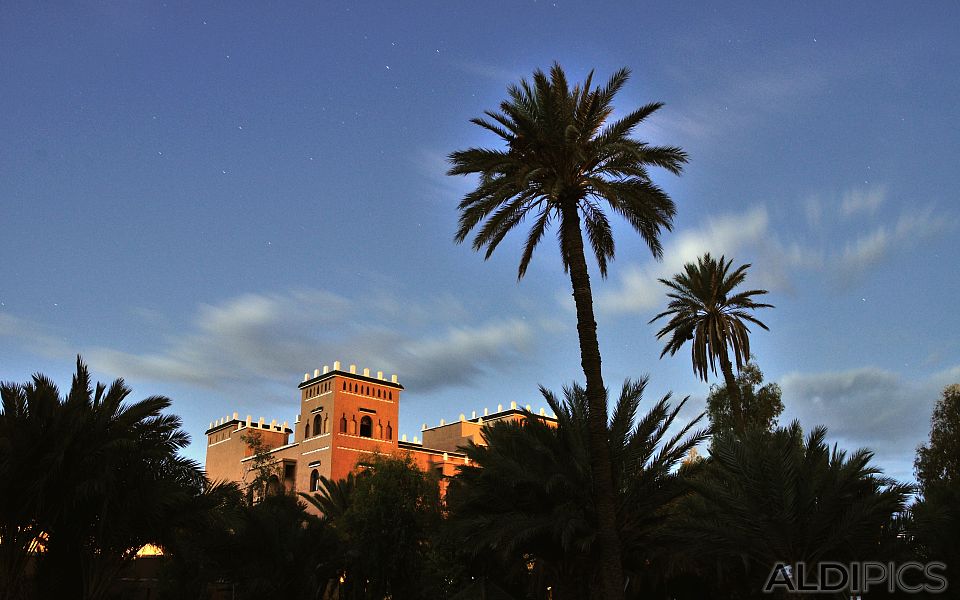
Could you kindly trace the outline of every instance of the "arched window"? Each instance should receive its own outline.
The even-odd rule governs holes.
[[[310,436],[310,424],[308,421],[304,428],[304,439],[309,438]]]
[[[347,421],[345,415],[346,414],[343,414],[340,421],[340,432],[342,433],[346,433],[347,431]]]
[[[359,435],[362,437],[372,437],[372,419],[368,416],[362,416],[360,423]]]
[[[383,436],[383,429],[382,422],[378,421],[377,430],[377,438],[380,439],[384,439]]]
[[[309,489],[311,492],[315,492],[319,491],[320,475],[318,470],[314,469],[311,473],[310,480],[310,485]]]
[[[345,381],[344,381],[342,385],[342,390],[346,391],[347,387],[347,385]]]
[[[386,429],[386,439],[388,440],[392,440],[392,438],[393,432],[391,424],[388,422]]]
[[[322,433],[321,426],[321,416],[322,415],[318,414],[314,417],[313,424],[314,435],[319,435]]]

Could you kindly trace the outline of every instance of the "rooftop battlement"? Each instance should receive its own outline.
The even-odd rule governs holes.
[[[511,401],[506,409],[503,404],[498,404],[496,410],[492,414],[486,406],[480,415],[477,411],[472,411],[469,418],[463,413],[459,414],[459,419],[456,421],[447,422],[442,418],[437,426],[429,426],[425,423],[422,424],[421,431],[426,431],[449,426],[459,422],[468,422],[482,425],[487,421],[498,419],[515,414],[531,413],[535,415],[551,421],[556,421],[556,416],[552,413],[541,407],[535,413],[530,404],[520,407],[516,401]]]
[[[404,387],[398,382],[397,374],[392,374],[389,379],[385,379],[383,371],[377,371],[375,377],[371,375],[371,370],[368,368],[362,368],[362,374],[357,372],[357,368],[356,364],[350,364],[348,372],[341,369],[341,361],[334,361],[332,368],[328,365],[323,365],[322,369],[315,369],[312,375],[308,372],[305,373],[302,381],[298,387],[302,388],[335,375],[343,375],[358,379],[402,389]]]
[[[237,412],[233,412],[232,417],[228,415],[210,423],[208,429],[204,434],[209,435],[217,431],[227,428],[234,428],[238,431],[247,428],[261,430],[274,431],[284,433],[293,433],[293,430],[289,428],[287,420],[278,425],[275,419],[268,423],[265,422],[265,418],[261,416],[258,421],[254,422],[251,415],[247,415],[245,420],[240,420]]]

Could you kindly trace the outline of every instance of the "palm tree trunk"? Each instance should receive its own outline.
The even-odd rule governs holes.
[[[562,211],[562,222],[563,248],[569,271],[576,308],[582,368],[585,376],[587,397],[590,461],[593,483],[593,495],[598,522],[599,564],[602,597],[606,600],[623,600],[623,577],[619,539],[616,523],[616,509],[608,437],[606,392],[602,378],[600,353],[592,301],[592,294],[584,250],[579,217],[575,203],[569,203]]]
[[[745,417],[741,391],[734,375],[731,362],[725,352],[720,355],[721,369],[723,373],[727,390],[731,405],[731,416],[733,420],[733,425],[736,433],[741,434],[746,430],[746,419]]]

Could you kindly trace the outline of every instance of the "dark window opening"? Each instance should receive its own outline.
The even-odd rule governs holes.
[[[345,414],[341,417],[340,424],[340,432],[342,433],[346,433],[347,431],[347,421],[346,419]]]
[[[311,492],[315,492],[319,491],[320,481],[320,475],[318,470],[316,468],[311,472],[309,489]]]
[[[372,437],[372,419],[368,416],[361,417],[359,435],[362,437]]]

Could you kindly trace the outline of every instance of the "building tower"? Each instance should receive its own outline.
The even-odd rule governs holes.
[[[295,426],[295,442],[299,443],[300,467],[297,474],[296,489],[316,491],[320,475],[333,480],[344,478],[368,457],[376,453],[395,454],[397,450],[398,407],[403,386],[398,383],[395,374],[388,381],[380,370],[372,377],[369,368],[358,374],[356,365],[350,365],[348,370],[342,370],[340,362],[335,361],[332,369],[315,370],[312,377],[307,373],[299,387],[301,393],[300,416]]]

